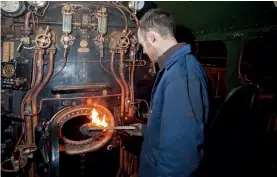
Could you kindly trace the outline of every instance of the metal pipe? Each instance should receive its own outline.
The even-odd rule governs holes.
[[[131,126],[109,126],[105,127],[101,126],[95,126],[90,123],[85,123],[87,124],[83,124],[80,128],[80,130],[83,130],[80,132],[84,132],[86,133],[91,131],[102,130],[135,130],[135,127]]]
[[[64,25],[60,22],[52,22],[48,21],[50,22],[45,21],[42,21],[38,22],[38,24],[43,25],[50,25],[61,26]],[[24,21],[15,21],[13,25],[13,26],[17,27],[24,26]],[[124,27],[124,24],[123,26],[115,25],[110,25],[107,27],[114,28],[120,28],[120,29]],[[34,24],[32,21],[28,23],[33,24]],[[128,29],[133,28],[135,27],[131,27]]]
[[[133,164],[132,161],[133,163],[133,154],[131,153],[129,153],[128,160],[128,167],[127,172],[128,176],[131,176]]]
[[[36,90],[32,97],[32,111],[34,115],[33,118],[33,128],[35,128],[37,124],[38,120],[37,113],[37,106],[38,96],[43,89],[49,81],[53,73],[54,69],[54,51],[49,51],[49,60],[48,71],[45,77],[42,82]]]
[[[32,115],[32,107],[31,109],[32,103],[32,96],[39,86],[42,80],[43,66],[43,57],[44,51],[40,50],[36,53],[38,54],[37,67],[37,76],[35,82],[34,87],[32,87],[28,96],[27,95],[26,101],[25,112],[30,112]],[[33,133],[32,120],[30,116],[25,116],[26,124],[26,140],[28,145],[32,145],[34,144]]]
[[[25,112],[29,112],[32,113],[32,107],[31,109],[32,103],[32,96],[40,84],[42,79],[43,65],[43,58],[44,50],[40,50],[36,53],[38,54],[37,67],[37,76],[35,82],[34,87],[32,87],[30,91],[28,97],[27,95],[26,101]],[[26,130],[26,139],[27,145],[32,146],[35,144],[34,139],[33,123],[32,120],[31,116],[25,116],[25,122],[26,120],[25,126]],[[31,162],[31,165],[29,171],[29,177],[35,177],[35,166],[34,162]]]
[[[135,172],[133,172],[134,176],[137,176],[138,172],[138,160],[136,156],[134,156],[134,166],[133,164],[134,168],[133,171]]]
[[[96,98],[105,98],[110,97],[121,96],[121,94],[110,94],[112,95],[108,95],[92,96],[81,97],[65,98],[45,98],[40,100],[40,105],[39,110],[36,115],[38,115],[42,110],[42,105],[44,101],[50,101],[65,100],[79,100],[83,99]],[[33,116],[36,114],[24,114],[29,116]]]
[[[139,21],[136,15],[129,10],[130,9],[126,7],[121,3],[115,4],[114,2],[110,2],[113,4],[117,7],[121,8],[126,11],[130,14],[130,18],[131,17],[134,19],[131,19],[135,21],[137,26],[139,26]]]
[[[64,52],[64,60],[63,64],[61,68],[56,74],[52,75],[50,79],[54,78],[55,77],[62,72],[66,65],[67,61],[67,50],[65,47]]]
[[[112,3],[96,2],[87,2],[91,5],[95,5],[98,6],[100,5],[104,7],[110,7],[118,9],[122,14],[124,16],[126,16],[124,12],[121,11],[123,10],[129,13],[130,15],[133,19],[130,19],[135,21],[137,26],[139,25],[139,21],[135,14],[133,13],[126,7],[120,3],[116,4]],[[51,7],[51,9],[57,8],[57,7],[65,5],[63,4],[65,3],[61,3],[56,6]],[[124,17],[125,21],[124,29],[125,27],[126,29],[126,26],[128,22],[126,20],[128,19]],[[73,6],[76,3],[72,3]],[[46,7],[45,9],[47,9]]]
[[[52,88],[52,92],[61,92],[65,91],[70,92],[81,92],[95,90],[99,90],[113,87],[107,83],[95,83],[97,84],[85,85],[80,85],[64,86],[60,86],[54,87]]]
[[[122,117],[124,113],[125,99],[125,92],[124,87],[119,78],[115,72],[114,67],[114,63],[115,51],[111,51],[111,57],[110,68],[113,76],[119,85],[121,90],[121,105],[120,114]]]
[[[134,104],[134,82],[135,66],[135,62],[136,62],[134,50],[131,54],[132,66],[131,74],[130,85],[130,98],[131,104]]]
[[[116,7],[115,8],[117,9],[121,12],[124,18],[124,29],[127,33],[128,26],[128,22],[127,18],[125,14],[120,8]]]
[[[26,32],[27,30],[28,32],[30,23],[29,20],[30,22],[31,13],[32,12],[27,12],[24,19],[24,28]]]
[[[121,79],[125,88],[125,112],[129,112],[129,100],[130,102],[129,98],[130,100],[129,96],[130,92],[129,91],[129,87],[126,81],[124,73],[124,51],[121,51],[120,54],[120,58],[119,71]]]
[[[33,63],[32,74],[31,89],[34,86],[35,82],[36,65],[37,56],[37,52],[35,50],[34,54]],[[24,106],[26,102],[26,100],[30,92],[30,90],[29,90],[24,97],[21,103],[21,117],[24,121]],[[23,138],[25,131],[25,123],[23,120],[22,127],[22,132],[20,136],[16,145],[16,148],[20,143],[22,138]]]

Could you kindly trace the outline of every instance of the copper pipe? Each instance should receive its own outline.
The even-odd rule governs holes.
[[[122,94],[112,94],[112,95],[96,96],[90,96],[82,97],[66,98],[46,98],[41,100],[41,105],[43,101],[58,100],[78,100],[82,99],[95,98],[103,98],[108,97],[119,96]],[[52,117],[55,117],[55,115],[59,114],[57,113]],[[51,121],[48,121],[49,124],[52,120],[49,120]]]
[[[29,173],[29,177],[35,177],[36,171],[35,172],[36,164],[33,162],[31,162]]]
[[[38,115],[42,110],[42,105],[44,101],[49,101],[64,100],[79,100],[83,99],[96,98],[103,98],[112,97],[121,96],[121,94],[110,94],[112,95],[108,95],[92,96],[81,97],[65,98],[45,98],[40,100],[40,105],[39,110],[36,115]],[[29,116],[33,116],[36,114],[24,114]]]
[[[34,87],[32,87],[29,94],[26,99],[26,102],[25,111],[33,113],[32,112],[32,107],[31,109],[32,103],[32,96],[40,84],[42,79],[43,65],[43,58],[44,50],[40,50],[36,53],[38,54],[37,67],[37,76],[35,82]],[[31,145],[31,146],[35,144],[34,139],[33,124],[31,116],[25,116],[25,121],[26,121],[25,125],[26,129],[26,139],[27,145]],[[35,177],[35,166],[34,162],[31,162],[31,166],[29,170],[29,177]]]
[[[125,88],[125,103],[129,103],[128,102],[130,98],[129,97],[130,92],[129,94],[129,87],[126,81],[124,74],[124,51],[121,51],[120,54],[120,58],[119,71],[121,79]],[[125,105],[125,112],[129,112],[129,106]]]
[[[37,14],[37,16],[44,17],[45,15],[45,13],[48,8],[50,3],[48,2],[47,1],[47,5],[44,9],[42,13],[43,14]]]
[[[139,25],[139,21],[137,17],[135,15],[131,15],[134,14],[126,7],[121,4],[122,5],[116,4],[106,3],[100,2],[102,3],[98,2],[87,2],[90,4],[96,4],[97,6],[101,5],[102,6],[110,7],[118,9],[122,14],[123,16],[125,15],[126,16],[124,13],[123,15],[124,11],[123,13],[122,10],[127,11],[133,18],[133,20],[135,20],[137,26]],[[124,16],[125,21],[124,29],[126,29],[126,27],[128,24],[127,18],[126,18]]]
[[[139,25],[139,21],[137,17],[135,16],[137,15],[132,16],[134,14],[126,7],[121,3],[115,4],[117,3],[112,2],[111,3],[117,7],[121,8],[129,13],[132,17],[133,19],[134,20],[135,20],[137,27]]]
[[[143,99],[135,99],[137,100],[133,103],[136,104],[141,104],[139,103],[144,102],[147,108],[147,112],[149,112],[150,108],[149,105],[147,101]]]
[[[97,61],[93,60],[95,61],[87,60],[80,60],[78,61],[68,61],[65,63],[100,63],[100,61]],[[54,63],[64,63],[64,61],[57,61]],[[107,61],[109,61],[108,59]],[[105,59],[105,61],[106,61],[106,60]]]
[[[35,19],[33,14],[30,16],[32,17],[33,25],[32,25],[34,32],[36,29],[36,24]]]
[[[134,156],[134,167],[133,171],[134,169],[133,176],[135,177],[139,176],[137,175],[138,173],[138,161],[136,156]]]
[[[37,106],[38,96],[43,89],[49,81],[53,73],[54,69],[54,51],[49,51],[49,60],[48,71],[45,77],[42,82],[36,90],[32,97],[32,111],[34,115],[33,118],[33,127],[34,129],[37,125],[38,120],[37,113]]]
[[[8,159],[4,161],[1,163],[1,171],[8,173],[16,173],[17,171],[13,169],[14,170],[7,169],[3,167],[5,163],[6,164],[8,162],[12,163],[11,160],[12,159]]]
[[[127,33],[128,26],[128,22],[127,18],[125,14],[120,8],[116,7],[115,8],[117,9],[121,12],[125,20],[124,27],[124,29]]]
[[[63,64],[61,68],[56,74],[52,75],[50,79],[54,78],[55,77],[62,72],[66,65],[67,61],[67,49],[64,49],[64,59]]]
[[[127,166],[128,164],[127,171],[128,176],[130,176],[132,172],[131,173],[132,167],[132,156],[133,156],[130,152],[128,155],[128,161]]]
[[[31,12],[27,12],[24,19],[24,28],[27,32],[29,29],[29,27],[30,23],[29,23],[31,15]]]
[[[135,53],[134,53],[131,55],[132,63],[131,77],[130,82],[130,96],[131,104],[135,103],[134,102],[134,81],[135,67]]]
[[[37,77],[35,82],[34,87],[32,87],[29,94],[26,99],[26,102],[25,111],[30,112],[32,115],[31,105],[32,107],[32,96],[39,86],[41,82],[42,78],[43,66],[43,57],[44,51],[40,51],[42,50],[38,51],[37,69]],[[25,118],[26,122],[26,136],[27,144],[29,145],[33,145],[34,141],[33,137],[33,133],[32,120],[30,116],[26,116]]]
[[[112,51],[111,53],[111,57],[110,68],[113,76],[119,85],[121,90],[121,105],[120,114],[122,117],[124,113],[125,99],[125,92],[124,87],[119,78],[115,72],[114,67],[114,63],[115,51]]]
[[[106,6],[116,8],[119,10],[120,9],[120,12],[124,15],[123,16],[125,15],[124,12],[121,11],[121,10],[125,10],[126,11],[132,16],[133,13],[126,7],[121,3],[116,4],[112,2],[106,2],[108,3],[103,2],[99,3],[101,2],[88,2],[91,4],[96,4],[98,7],[99,5]],[[139,25],[139,22],[137,17],[135,16],[133,17],[135,21],[137,26]],[[125,26],[129,25],[128,24],[127,18],[123,17],[125,18]],[[126,27],[125,28],[126,30]]]
[[[31,89],[34,85],[35,81],[36,65],[37,53],[35,50],[34,55],[33,66],[32,70],[32,74]],[[21,117],[24,121],[24,106],[26,102],[26,98],[27,98],[30,92],[30,90],[29,90],[24,97],[21,103]],[[25,131],[25,123],[23,120],[22,127],[22,132],[20,136],[16,145],[16,148],[20,143],[22,138],[23,138]]]
[[[103,64],[103,59],[102,61],[103,57],[100,56],[100,57],[99,61],[95,61],[98,62],[99,62],[101,67],[102,67],[103,70],[110,74],[113,74],[105,68]],[[83,59],[83,61],[84,61],[84,60]],[[91,62],[91,61],[90,60],[90,62]]]

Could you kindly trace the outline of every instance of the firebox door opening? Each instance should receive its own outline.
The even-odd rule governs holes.
[[[93,134],[87,135],[80,131],[80,127],[85,124],[90,123],[95,126],[114,126],[115,124],[113,116],[109,110],[105,107],[101,105],[96,104],[94,105],[80,105],[76,106],[68,107],[62,110],[55,115],[54,115],[53,119],[59,126],[59,138],[61,139],[60,144],[60,151],[64,151],[70,155],[81,154],[98,150],[105,146],[111,139],[115,130],[109,130],[93,131]]]
[[[88,123],[91,123],[91,118],[90,120],[89,116],[78,116],[66,122],[63,126],[62,130],[62,134],[65,138],[76,141],[82,141],[91,138],[95,138],[99,137],[102,131],[95,130],[95,131],[89,133],[91,134],[86,134],[80,131],[81,126]]]

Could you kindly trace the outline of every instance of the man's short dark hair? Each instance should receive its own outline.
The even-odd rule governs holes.
[[[150,32],[148,31],[152,30],[160,34],[163,38],[167,38],[169,36],[174,36],[175,26],[174,20],[170,14],[165,11],[161,9],[152,9],[147,12],[144,15],[141,19],[140,22],[140,31],[143,33]]]

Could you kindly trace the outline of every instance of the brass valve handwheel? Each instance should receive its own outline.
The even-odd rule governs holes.
[[[41,34],[37,36],[35,40],[36,45],[40,48],[44,49],[49,47],[51,44],[51,40],[49,36],[45,34]]]
[[[128,37],[124,35],[122,35],[118,38],[117,43],[118,47],[123,48],[129,47],[128,46],[130,43],[130,41]]]

